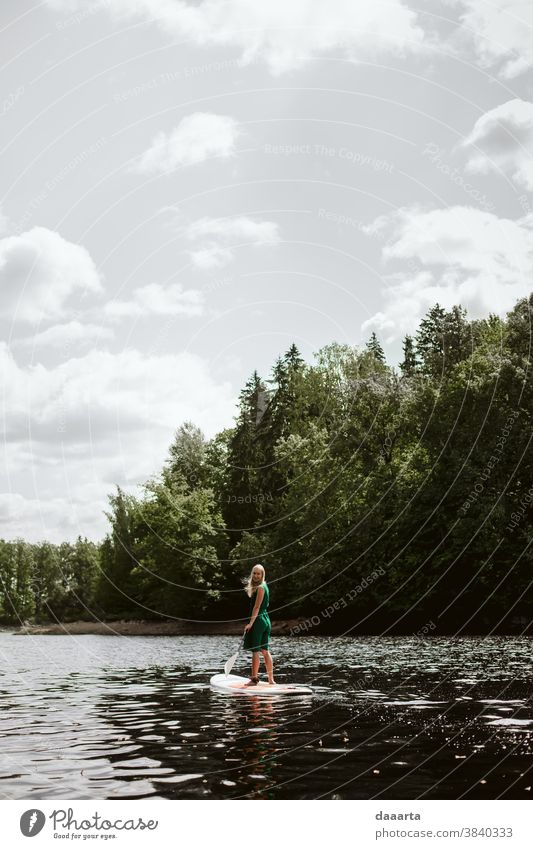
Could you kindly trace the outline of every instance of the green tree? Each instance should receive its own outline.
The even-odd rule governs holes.
[[[243,532],[254,527],[260,514],[259,497],[263,493],[264,461],[264,448],[261,442],[260,435],[264,427],[263,421],[270,397],[265,384],[255,370],[240,394],[239,403],[239,412],[235,426],[229,437],[227,452],[227,474],[225,480],[226,488],[222,495],[223,518],[227,527],[232,547],[237,543]]]
[[[258,432],[258,441],[262,459],[261,476],[262,488],[272,497],[261,512],[267,522],[275,508],[274,501],[280,497],[286,482],[285,471],[277,462],[275,452],[277,441],[297,430],[302,419],[306,414],[306,399],[303,392],[305,373],[305,364],[297,347],[293,343],[282,358],[278,358],[272,370],[272,376],[269,382],[272,388],[269,404],[263,414]]]
[[[382,347],[379,341],[375,332],[373,331],[370,338],[366,344],[366,349],[372,354],[374,358],[382,363],[385,363],[385,355]]]
[[[419,361],[422,372],[426,375],[432,377],[438,377],[442,374],[444,363],[444,327],[445,311],[437,302],[428,312],[421,322],[416,335],[416,355]]]
[[[85,538],[78,536],[72,551],[71,567],[72,571],[72,584],[71,588],[72,596],[71,602],[72,612],[76,613],[84,618],[91,615],[96,598],[96,592],[100,574],[100,563],[98,546]]]
[[[59,562],[57,547],[48,542],[43,542],[35,547],[35,553],[33,583],[33,587],[35,606],[35,617],[37,621],[48,621],[50,617],[50,602],[53,597],[60,579]]]
[[[167,463],[170,474],[175,479],[184,481],[190,490],[199,489],[207,485],[209,477],[209,470],[207,464],[207,447],[205,438],[200,428],[196,427],[192,422],[186,422],[177,429],[174,440],[169,449],[169,455]]]
[[[505,341],[509,351],[518,356],[528,363],[531,363],[532,355],[533,327],[533,293],[527,298],[523,298],[519,300],[512,310],[508,313],[506,326]]]
[[[402,375],[407,378],[414,376],[417,366],[417,362],[413,337],[409,335],[405,335],[403,342],[403,360],[400,366]]]
[[[196,618],[215,600],[220,598],[221,577],[215,544],[222,517],[216,510],[212,492],[208,490],[179,491],[168,486],[168,481],[150,482],[146,487],[146,497],[143,501],[138,530],[139,540],[137,546],[139,556],[137,572],[143,572],[145,603],[152,613],[177,617]]]
[[[139,595],[137,581],[134,571],[138,562],[137,549],[137,529],[141,507],[140,503],[132,496],[125,493],[121,488],[117,486],[117,493],[109,496],[110,510],[105,513],[111,525],[111,531],[103,540],[100,551],[100,574],[96,591],[96,601],[100,609],[107,615],[122,616],[137,612],[136,601],[143,602]]]

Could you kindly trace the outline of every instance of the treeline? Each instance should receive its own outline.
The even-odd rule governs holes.
[[[12,542],[0,541],[0,622],[20,624],[28,620],[39,622],[76,618],[80,616],[93,618],[91,613],[94,609],[97,588],[100,577],[100,550],[97,544],[79,537],[74,544],[66,543],[55,545],[48,542],[30,544],[20,540]]]
[[[38,603],[18,581],[21,542],[2,544],[0,567],[17,590],[9,603],[4,589],[3,617],[24,609],[26,615],[43,616],[43,598],[57,616],[82,614],[88,606],[103,616],[171,616],[193,620],[218,620],[245,615],[246,601],[240,589],[242,577],[256,561],[265,564],[271,589],[271,611],[275,618],[306,615],[320,628],[366,632],[430,630],[436,632],[519,630],[531,620],[533,485],[531,348],[533,296],[519,301],[507,317],[470,321],[462,307],[430,309],[415,335],[405,337],[400,368],[389,367],[375,333],[363,349],[333,343],[318,352],[312,365],[305,363],[294,345],[276,362],[267,380],[254,372],[240,394],[236,424],[208,441],[192,422],[179,426],[162,470],[145,485],[143,497],[135,498],[118,489],[110,499],[110,532],[97,549],[81,539],[75,546],[85,547],[87,576],[77,608],[75,599],[80,576],[70,557],[53,547],[59,592],[50,584]],[[29,561],[36,564],[44,546],[27,546]]]

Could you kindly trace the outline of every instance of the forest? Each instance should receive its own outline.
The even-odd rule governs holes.
[[[109,496],[107,536],[97,543],[79,537],[75,543],[0,541],[0,620],[3,624],[80,619],[181,619],[210,622],[245,618],[248,604],[241,582],[254,563],[264,564],[271,592],[271,618],[308,617],[320,633],[413,633],[425,628],[439,634],[523,632],[533,614],[532,577],[533,471],[532,431],[533,387],[531,368],[533,295],[518,301],[507,316],[470,320],[463,308],[432,306],[413,335],[404,337],[402,362],[391,367],[375,334],[360,348],[334,342],[315,353],[313,363],[306,363],[294,344],[277,359],[268,378],[254,372],[240,393],[234,425],[208,440],[193,422],[179,424],[163,465],[134,496],[118,488]]]

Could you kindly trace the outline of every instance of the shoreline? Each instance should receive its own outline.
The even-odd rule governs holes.
[[[19,626],[1,626],[0,632],[16,635],[59,635],[64,634],[77,635],[94,634],[98,635],[143,636],[201,636],[218,635],[241,636],[244,629],[244,624],[235,620],[224,622],[200,622],[132,620],[86,621],[77,620],[70,622],[44,623],[40,624],[26,623]],[[272,635],[288,635],[292,629],[298,626],[302,619],[272,620]]]
[[[229,620],[225,622],[191,622],[176,620],[141,620],[117,619],[105,621],[90,621],[76,620],[68,622],[31,623],[27,621],[20,625],[0,625],[0,634],[21,635],[66,635],[150,636],[242,636],[245,620]],[[309,626],[309,618],[300,617],[280,620],[273,620],[271,632],[273,636],[345,636],[358,637],[371,636],[394,637],[416,637],[422,639],[457,636],[454,632],[428,630],[424,628],[417,631],[406,630],[401,632],[388,631],[382,634],[371,629],[363,633],[349,628],[338,630]],[[500,631],[480,630],[463,632],[460,636],[469,637],[533,637],[530,627],[521,626]]]

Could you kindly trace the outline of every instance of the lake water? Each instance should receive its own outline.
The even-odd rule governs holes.
[[[332,637],[274,638],[276,680],[308,683],[317,688],[313,696],[271,697],[224,695],[211,691],[207,681],[236,649],[237,637],[20,636],[0,634],[0,799],[54,798],[357,798],[392,799],[485,798],[530,799],[533,795],[533,722],[531,638],[366,638]],[[234,672],[247,674],[247,654],[243,654]]]

